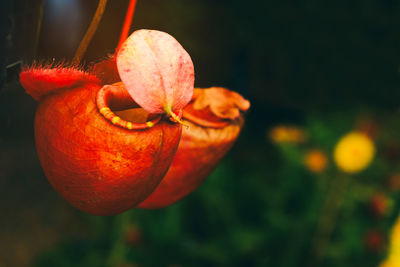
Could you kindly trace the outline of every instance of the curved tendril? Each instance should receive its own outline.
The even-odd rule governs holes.
[[[36,59],[38,51],[40,35],[41,31],[43,18],[44,4],[44,0],[42,0],[40,1],[39,12],[39,16],[36,28],[36,33],[34,47],[34,54],[33,58]]]
[[[182,125],[188,127],[190,126],[179,117],[181,116],[176,115],[172,110],[172,108],[170,104],[168,104],[168,105],[164,107],[164,109],[167,115],[171,117],[176,121]]]
[[[120,37],[116,50],[117,53],[128,36],[131,26],[134,12],[136,3],[136,0],[130,0],[129,6],[125,17],[124,23]]]
[[[99,3],[94,16],[90,25],[85,35],[81,41],[78,48],[75,53],[74,57],[72,61],[73,64],[79,64],[83,56],[86,51],[88,46],[96,31],[99,23],[101,19],[104,12],[107,1],[108,0],[99,0]]]

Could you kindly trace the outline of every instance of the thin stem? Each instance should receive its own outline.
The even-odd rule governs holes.
[[[125,17],[124,23],[120,37],[119,42],[117,46],[116,52],[118,52],[122,45],[128,36],[131,26],[134,12],[136,3],[136,0],[130,0],[129,6]]]
[[[350,181],[349,177],[343,174],[341,174],[334,178],[330,187],[321,213],[319,218],[319,222],[314,240],[312,249],[312,253],[309,264],[310,267],[319,266],[320,261],[324,258],[329,242],[330,238],[335,226],[342,202],[344,196],[347,190]]]
[[[97,9],[90,25],[78,48],[75,53],[74,57],[72,61],[73,64],[78,64],[80,63],[83,56],[87,49],[89,44],[93,37],[97,29],[99,23],[101,19],[104,12],[107,1],[108,0],[100,0]]]
[[[113,218],[113,224],[110,230],[112,234],[112,245],[106,261],[108,266],[122,266],[122,263],[126,262],[127,253],[130,251],[124,239],[124,237],[131,222],[131,211],[127,211]]]
[[[36,29],[35,43],[34,48],[34,56],[33,54],[34,59],[36,59],[38,51],[39,42],[41,30],[42,23],[43,17],[44,4],[44,0],[42,0],[40,1],[39,10],[39,16]]]

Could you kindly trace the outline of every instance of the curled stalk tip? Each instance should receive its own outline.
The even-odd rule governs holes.
[[[186,127],[189,127],[189,125],[183,121],[182,121],[180,117],[175,114],[172,110],[172,108],[171,104],[167,104],[164,108],[165,111],[167,115],[171,117],[176,121],[182,125]]]

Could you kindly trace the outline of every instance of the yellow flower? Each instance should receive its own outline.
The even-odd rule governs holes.
[[[373,158],[375,153],[375,148],[373,143],[371,139],[365,134],[361,132],[351,132],[340,139],[335,148],[334,155],[334,159],[339,169],[345,172],[352,173],[358,172],[363,170],[369,165]]]
[[[399,217],[396,222],[392,229],[390,237],[390,244],[389,253],[387,259],[383,262],[381,263],[380,267],[395,267],[400,266],[400,217]]]
[[[384,263],[383,261],[379,267],[396,267],[400,266],[400,261],[394,260],[385,260]]]
[[[284,126],[276,126],[270,131],[269,136],[273,142],[278,143],[288,142],[291,143],[300,143],[304,141],[305,139],[305,132],[300,129],[296,127]]]
[[[321,150],[315,149],[308,152],[305,157],[305,164],[308,169],[312,172],[318,173],[323,171],[326,167],[328,160],[325,154]]]

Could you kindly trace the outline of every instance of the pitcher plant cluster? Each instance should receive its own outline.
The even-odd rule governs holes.
[[[20,74],[20,81],[26,92],[39,102],[35,117],[34,127],[37,152],[46,177],[57,192],[76,208],[93,215],[115,215],[135,207],[149,209],[166,207],[178,201],[195,190],[214,169],[236,140],[243,126],[245,113],[251,104],[240,95],[225,88],[215,87],[202,89],[194,87],[194,67],[190,56],[175,38],[165,32],[144,29],[135,31],[128,37],[136,1],[130,1],[120,41],[115,54],[89,68],[77,67],[101,17],[106,1],[102,0],[87,33],[78,49],[72,65],[45,65],[35,64],[25,67]]]

